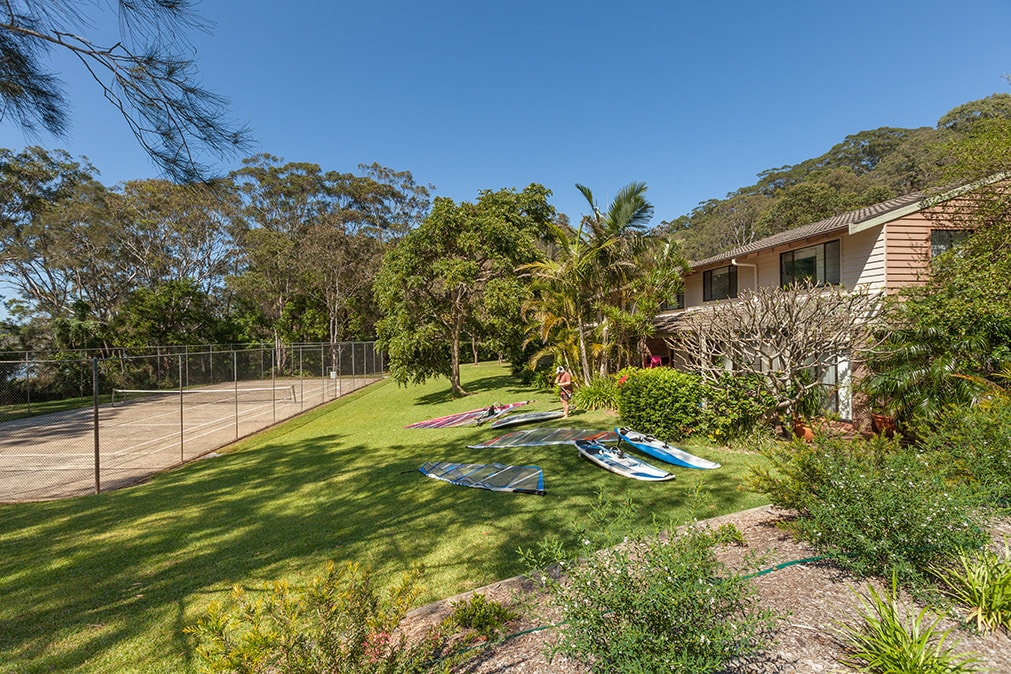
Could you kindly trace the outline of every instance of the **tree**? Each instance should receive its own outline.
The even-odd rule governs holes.
[[[483,316],[502,296],[498,284],[515,275],[515,268],[534,259],[536,243],[553,212],[546,200],[551,192],[533,183],[518,194],[515,190],[483,191],[475,203],[456,203],[446,198],[437,198],[431,212],[422,225],[408,234],[385,255],[374,289],[384,316],[377,326],[380,342],[390,355],[390,370],[398,383],[421,382],[432,376],[446,376],[450,381],[453,395],[467,395],[460,382],[460,351],[464,334],[483,335]],[[511,308],[517,315],[520,300],[518,296]]]
[[[576,186],[587,201],[591,212],[582,218],[577,230],[563,224],[552,225],[553,247],[552,255],[526,266],[523,271],[535,279],[533,296],[525,305],[530,340],[539,340],[545,346],[534,355],[534,360],[549,354],[581,374],[584,383],[589,383],[594,373],[605,376],[616,363],[618,367],[635,361],[632,354],[652,329],[652,318],[664,302],[673,300],[680,288],[685,262],[677,247],[665,237],[651,235],[645,230],[654,209],[645,198],[646,184],[633,182],[621,188],[604,211],[599,207],[590,190],[581,184]]]
[[[127,346],[213,344],[220,343],[225,322],[214,306],[212,298],[193,279],[168,280],[152,287],[140,287],[129,296],[115,320],[118,346]]]
[[[262,154],[244,160],[244,167],[230,176],[243,201],[243,220],[236,233],[243,259],[239,271],[230,284],[248,304],[259,306],[265,322],[271,328],[277,348],[286,340],[329,339],[333,343],[357,335],[371,335],[377,315],[371,289],[385,247],[415,225],[421,213],[428,209],[428,189],[415,183],[410,171],[398,172],[375,164],[360,167],[366,176],[322,170],[318,165],[305,162],[282,163],[278,157]]]
[[[81,279],[89,266],[94,273],[98,269],[84,261],[96,245],[104,251],[102,237],[97,231],[89,237],[85,223],[92,220],[101,209],[105,190],[93,177],[93,167],[73,161],[64,151],[51,152],[32,146],[17,155],[8,150],[0,151],[0,269],[17,291],[22,312],[29,315],[38,314],[54,317],[72,313],[71,306],[83,296],[75,282]]]
[[[573,364],[578,364],[584,383],[588,383],[592,376],[589,341],[593,322],[593,301],[594,293],[592,282],[596,257],[595,244],[584,236],[582,222],[579,228],[574,230],[565,223],[555,223],[547,227],[553,242],[553,254],[520,267],[520,271],[533,279],[531,296],[524,302],[523,309],[530,341],[538,340],[543,346],[531,358],[532,363],[548,355],[558,363],[564,363],[569,371],[577,371]]]
[[[121,238],[123,251],[137,271],[138,285],[151,288],[168,281],[190,279],[204,292],[212,295],[221,290],[226,276],[232,272],[236,248],[233,235],[239,207],[238,198],[231,186],[223,181],[186,185],[179,185],[163,180],[127,181],[108,197],[110,217]]]
[[[861,385],[867,395],[890,407],[890,411],[901,419],[933,415],[949,404],[972,404],[988,391],[988,383],[996,384],[1011,361],[1011,265],[1011,198],[1006,177],[1011,167],[1011,119],[1001,115],[977,115],[961,110],[956,118],[973,120],[967,131],[947,143],[945,174],[951,183],[969,185],[972,189],[957,197],[939,201],[928,213],[946,227],[955,226],[974,232],[960,244],[931,261],[930,274],[923,285],[905,289],[887,313],[887,340],[867,356],[870,374]]]
[[[67,100],[56,75],[48,71],[44,62],[55,49],[73,54],[99,87],[107,100],[117,109],[144,150],[166,174],[177,181],[192,182],[203,178],[206,170],[197,157],[205,150],[223,158],[248,146],[248,131],[226,121],[226,101],[220,96],[199,86],[195,62],[182,56],[188,49],[183,28],[204,26],[192,11],[189,0],[118,0],[119,39],[113,45],[100,45],[85,36],[90,32],[100,32],[100,20],[111,18],[102,11],[90,17],[71,0],[10,0],[0,15],[0,104],[4,115],[10,115],[26,132],[34,134],[41,128],[56,136],[62,136],[69,127]]]
[[[836,286],[826,288],[805,284],[783,289],[766,287],[741,291],[737,301],[717,304],[684,314],[674,335],[668,339],[668,345],[683,359],[687,369],[697,373],[709,382],[717,383],[729,372],[756,376],[776,402],[776,410],[795,417],[802,400],[814,389],[822,385],[821,374],[827,368],[837,363],[839,358],[861,351],[868,346],[880,309],[880,296],[865,290],[848,291]]]
[[[234,195],[214,184],[180,186],[163,180],[133,181],[111,191],[92,178],[90,165],[73,162],[65,153],[30,148],[16,155],[7,151],[0,152],[0,189],[6,206],[0,221],[0,268],[17,290],[18,316],[24,320],[37,320],[46,328],[39,335],[62,335],[58,322],[74,321],[74,343],[85,343],[79,336],[84,325],[94,329],[93,337],[107,347],[117,341],[109,329],[129,296],[140,288],[152,290],[167,282],[192,282],[215,303],[216,310],[227,312],[227,305],[217,303],[234,249],[230,233],[235,209]]]
[[[990,119],[998,119],[1011,120],[1011,94],[1003,93],[997,93],[986,98],[968,102],[953,109],[939,119],[937,125],[938,129],[946,129],[958,132],[968,132],[980,121]]]

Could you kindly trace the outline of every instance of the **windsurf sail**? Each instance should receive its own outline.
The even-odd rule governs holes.
[[[518,466],[498,464],[470,464],[443,462],[426,462],[418,470],[428,476],[462,486],[485,489],[493,491],[523,493],[539,495],[545,495],[542,470],[537,466]]]
[[[508,426],[539,422],[563,417],[563,411],[559,410],[522,413],[508,413],[500,416],[490,423],[490,427],[494,429],[501,428]]]
[[[603,431],[591,429],[557,428],[536,428],[511,432],[484,442],[467,446],[474,449],[505,447],[526,447],[563,444],[572,444],[578,439],[592,439],[598,442],[615,442],[619,439],[613,431]]]
[[[498,417],[512,409],[529,403],[531,401],[522,401],[504,405],[496,404],[486,407],[418,422],[405,426],[405,428],[440,428],[479,424]]]

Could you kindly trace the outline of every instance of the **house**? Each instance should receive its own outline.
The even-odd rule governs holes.
[[[851,289],[859,287],[889,294],[904,286],[921,282],[932,258],[957,242],[968,233],[947,216],[952,205],[965,201],[958,198],[963,192],[951,192],[939,200],[917,192],[777,234],[691,264],[678,306],[664,310],[653,320],[658,332],[647,344],[652,356],[659,355],[662,362],[677,365],[678,357],[663,340],[677,330],[678,318],[686,312],[718,302],[733,301],[741,290],[762,287],[781,287],[804,280]],[[823,383],[832,391],[832,406],[842,419],[864,425],[867,411],[855,409],[850,389],[851,364],[847,354],[840,354],[833,369],[821,373]]]

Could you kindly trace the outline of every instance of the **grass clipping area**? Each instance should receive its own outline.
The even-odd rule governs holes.
[[[675,481],[645,484],[613,475],[581,459],[573,445],[473,450],[465,446],[506,433],[488,428],[404,429],[409,423],[498,403],[534,400],[519,411],[558,409],[555,395],[519,384],[502,365],[482,364],[463,368],[464,385],[473,395],[454,400],[444,379],[405,388],[386,380],[223,450],[220,457],[198,461],[126,490],[55,502],[0,506],[0,674],[40,672],[197,672],[192,640],[184,633],[214,599],[226,603],[233,585],[255,595],[276,579],[298,584],[320,572],[328,560],[361,562],[388,582],[413,565],[423,566],[421,604],[522,573],[519,547],[531,548],[548,532],[567,532],[593,506],[600,491],[617,496],[630,492],[644,526],[654,517],[687,519],[690,496],[702,484],[716,515],[761,505],[765,498],[740,489],[742,478],[759,456],[700,445],[684,445],[689,451],[723,463],[716,471],[675,470]],[[426,461],[539,465],[544,474],[546,497],[462,488],[423,476],[417,469]],[[551,421],[543,426],[612,429],[618,422],[612,413],[576,411],[570,418]]]

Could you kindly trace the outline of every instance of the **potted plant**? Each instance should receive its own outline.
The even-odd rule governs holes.
[[[814,432],[812,427],[802,417],[794,416],[792,424],[792,430],[794,437],[801,438],[810,443],[814,438]]]
[[[896,420],[890,410],[885,406],[871,406],[871,412],[872,424],[874,432],[887,437],[893,436],[896,430]]]

